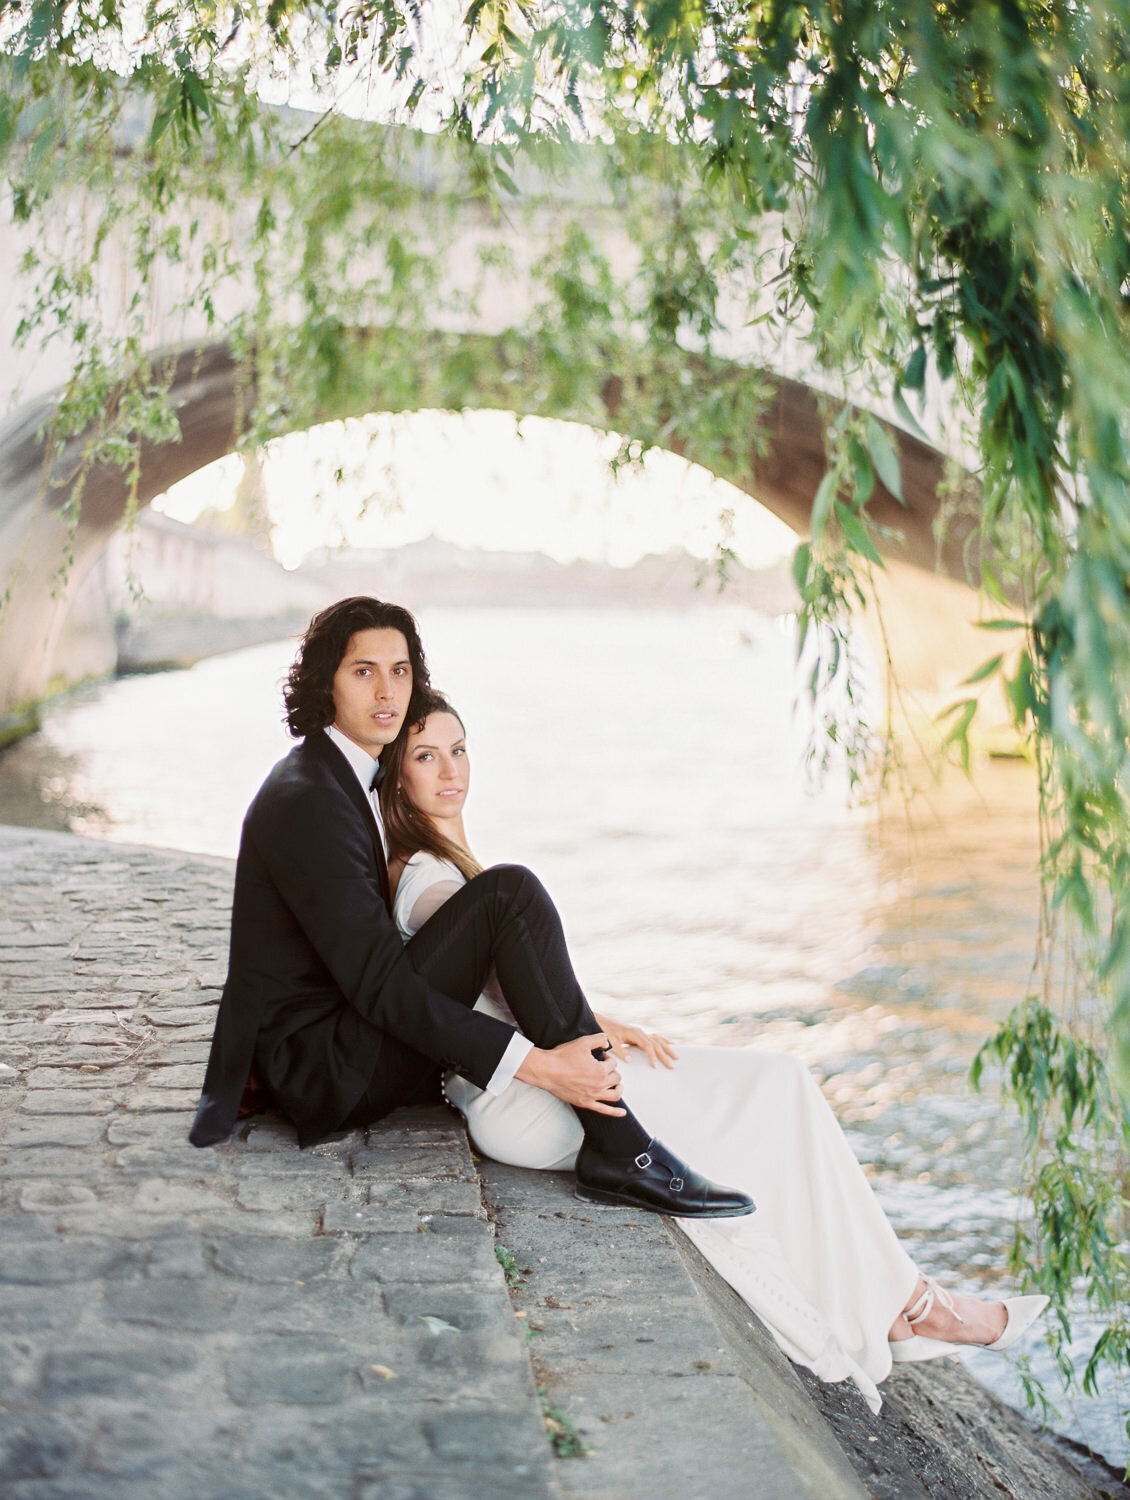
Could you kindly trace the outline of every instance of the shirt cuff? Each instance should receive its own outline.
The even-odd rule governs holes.
[[[506,1048],[491,1078],[486,1085],[486,1092],[496,1096],[502,1094],[513,1080],[518,1070],[535,1044],[519,1032],[515,1031]]]

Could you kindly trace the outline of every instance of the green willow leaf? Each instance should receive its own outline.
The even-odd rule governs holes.
[[[880,479],[889,492],[898,500],[904,503],[900,460],[890,435],[878,420],[870,416],[866,420],[866,437],[868,450]]]
[[[841,503],[836,501],[834,508],[835,516],[849,548],[880,569],[884,567],[883,559],[870,534],[866,522]]]
[[[973,685],[983,681],[994,675],[1000,670],[1003,659],[1003,655],[998,654],[985,662],[970,675],[963,680],[962,685]]]
[[[817,542],[822,538],[831,514],[839,484],[839,476],[837,471],[829,470],[821,480],[813,500],[810,522],[810,534],[813,540]]]

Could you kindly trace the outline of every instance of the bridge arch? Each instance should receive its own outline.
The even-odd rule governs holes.
[[[67,683],[113,670],[113,644],[74,608],[82,582],[126,514],[132,490],[119,469],[97,463],[78,477],[79,441],[61,446],[49,460],[40,434],[54,404],[49,396],[29,405],[0,428],[0,587],[5,599],[0,624],[0,715],[14,713]],[[552,389],[533,397],[517,395],[510,375],[517,360],[537,361],[538,349],[512,335],[433,333],[415,367],[429,373],[415,388],[383,380],[381,351],[395,335],[387,330],[353,330],[342,340],[348,351],[334,386],[321,392],[318,410],[295,421],[295,430],[321,422],[375,412],[449,406],[455,409],[500,409],[603,426],[633,438],[626,378],[611,370],[600,385],[599,410]],[[681,380],[717,388],[756,378],[763,383],[762,413],[743,452],[697,451],[693,442],[672,438],[665,446],[740,488],[803,536],[807,531],[814,494],[826,469],[824,438],[826,412],[817,393],[797,380],[686,354]],[[161,351],[153,362],[167,371],[181,430],[180,441],[144,446],[133,479],[137,504],[143,507],[173,484],[234,449],[247,403],[247,370],[225,343]],[[869,510],[876,523],[901,533],[902,541],[889,548],[892,577],[908,580],[918,606],[933,588],[936,608],[923,611],[932,631],[941,615],[973,614],[973,594],[965,587],[969,562],[969,525],[951,524],[940,541],[935,535],[944,460],[936,449],[891,427],[902,462],[904,504],[880,486]]]

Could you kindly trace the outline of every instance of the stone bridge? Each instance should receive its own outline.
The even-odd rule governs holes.
[[[67,511],[78,466],[79,439],[57,451],[48,465],[41,434],[69,372],[69,350],[60,339],[45,349],[15,349],[14,330],[28,286],[19,266],[27,245],[11,226],[0,240],[0,285],[7,287],[7,304],[0,306],[0,334],[10,351],[0,383],[10,414],[0,429],[0,716],[17,712],[65,685],[114,669],[114,644],[104,626],[82,616],[81,584],[127,510],[128,487],[122,471],[99,465],[84,474],[78,520]],[[626,227],[598,185],[586,198],[583,171],[563,190],[539,181],[526,193],[520,222],[494,223],[472,199],[461,209],[443,243],[428,242],[428,219],[415,226],[418,249],[435,257],[447,286],[468,284],[486,246],[503,243],[512,254],[511,269],[480,280],[458,315],[418,307],[427,389],[382,388],[380,361],[364,361],[366,346],[388,337],[387,329],[351,329],[346,342],[364,366],[363,378],[343,382],[318,413],[318,421],[433,404],[445,370],[472,355],[484,377],[472,391],[461,390],[458,404],[593,422],[591,406],[581,413],[559,394],[516,400],[505,379],[518,351],[537,359],[528,325],[537,295],[530,267],[577,214],[614,268],[629,267],[634,253]],[[932,698],[947,692],[983,654],[983,637],[969,625],[977,600],[968,586],[970,523],[952,520],[942,540],[934,538],[943,461],[936,448],[891,427],[902,460],[904,504],[880,487],[871,514],[904,538],[890,547],[888,575],[880,584],[888,646],[903,684]],[[718,345],[735,373],[755,364],[763,371],[769,404],[758,430],[730,465],[685,445],[676,450],[736,484],[802,535],[807,531],[813,497],[826,468],[820,397],[780,353],[750,344],[747,306],[735,297]],[[180,421],[180,441],[145,447],[134,479],[138,505],[145,505],[171,485],[233,449],[247,403],[246,378],[229,345],[171,290],[150,309],[151,349],[171,373],[171,396]],[[131,296],[128,269],[105,250],[95,270],[98,299],[113,318]],[[622,373],[610,369],[601,389],[602,422],[625,435]],[[687,351],[681,379],[693,390],[725,377],[726,364]],[[220,324],[249,302],[253,288],[229,285]],[[411,169],[418,181],[435,169],[436,144],[421,144]]]

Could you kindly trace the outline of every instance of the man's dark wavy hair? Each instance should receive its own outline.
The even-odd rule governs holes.
[[[405,720],[408,724],[421,717],[421,707],[430,691],[430,675],[415,617],[403,607],[365,596],[354,596],[334,603],[313,617],[304,635],[284,689],[285,719],[291,735],[298,738],[329,726],[334,721],[333,678],[354,633],[369,629],[394,629],[402,632],[407,642],[413,677],[413,691]]]

